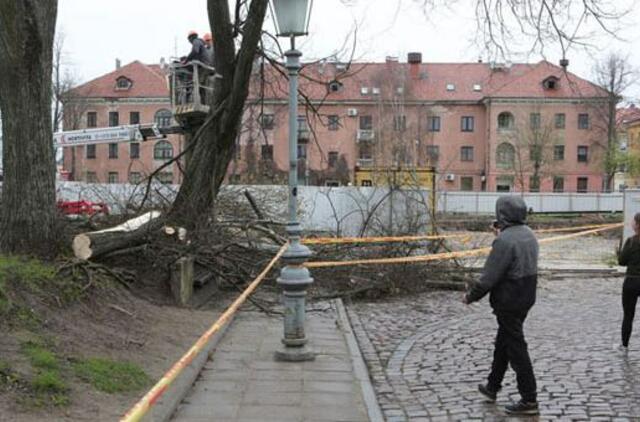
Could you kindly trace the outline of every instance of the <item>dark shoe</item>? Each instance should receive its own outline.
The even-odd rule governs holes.
[[[522,401],[506,406],[505,409],[506,413],[512,415],[538,415],[539,411],[538,402],[526,402]]]
[[[496,401],[497,395],[497,391],[492,391],[494,390],[489,389],[489,387],[479,383],[478,388],[479,392],[489,401],[493,403]]]

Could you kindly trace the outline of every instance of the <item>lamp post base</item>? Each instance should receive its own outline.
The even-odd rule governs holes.
[[[315,360],[316,355],[310,348],[306,346],[298,347],[287,347],[283,345],[280,349],[275,352],[274,355],[276,361],[289,362],[296,362],[311,361]]]

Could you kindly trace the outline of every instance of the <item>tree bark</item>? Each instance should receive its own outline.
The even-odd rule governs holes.
[[[0,214],[0,250],[5,252],[49,255],[55,251],[56,241],[55,170],[52,135],[51,94],[52,50],[57,12],[57,0],[0,0],[0,108],[2,112],[4,148],[3,158],[4,176]]]
[[[154,211],[142,215],[113,228],[99,231],[85,233],[75,236],[72,244],[72,248],[76,257],[82,259],[88,260],[120,249],[132,247],[143,243],[149,235],[154,233],[162,226],[162,220],[158,218],[161,213]]]
[[[208,10],[211,27],[215,43],[216,70],[223,77],[216,80],[215,96],[210,104],[212,113],[224,104],[223,111],[217,117],[213,118],[201,138],[191,141],[196,142],[186,167],[184,179],[170,213],[171,219],[190,229],[206,224],[211,220],[217,194],[232,160],[235,141],[239,133],[245,102],[248,94],[251,71],[262,32],[262,26],[269,0],[252,0],[242,28],[242,41],[237,55],[234,42],[234,28],[231,22],[227,0],[208,0]],[[193,134],[199,129],[194,127]]]

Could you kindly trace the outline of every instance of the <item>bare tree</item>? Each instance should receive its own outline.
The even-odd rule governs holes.
[[[602,34],[615,37],[621,25],[621,20],[634,7],[634,1],[606,0],[475,0],[473,4],[476,18],[476,43],[481,46],[490,57],[508,59],[513,53],[535,53],[544,54],[550,45],[559,46],[563,59],[570,47],[593,47],[593,37]],[[453,0],[416,0],[426,13],[441,8],[452,8],[462,3],[467,8],[467,1]],[[519,44],[516,40],[522,40]]]
[[[620,141],[618,133],[617,111],[620,103],[623,99],[625,91],[635,82],[636,71],[630,64],[628,58],[624,57],[619,53],[611,53],[601,61],[597,63],[594,68],[596,83],[607,92],[605,103],[594,107],[595,115],[594,126],[601,131],[606,133],[606,144],[600,146],[604,149],[603,169],[605,179],[604,184],[606,191],[611,191],[615,173],[619,169],[625,158],[620,150]]]
[[[194,131],[194,139],[186,148],[193,148],[193,153],[187,163],[183,182],[173,205],[171,216],[188,227],[208,222],[210,214],[215,204],[215,198],[224,179],[229,165],[233,158],[233,153],[249,88],[249,82],[253,65],[261,38],[268,0],[237,0],[233,22],[228,0],[208,0],[207,6],[211,28],[215,41],[216,70],[223,77],[215,82],[215,94],[210,100],[211,111],[202,126]],[[196,136],[198,130],[202,135],[200,139]]]
[[[0,107],[2,111],[4,148],[3,155],[4,181],[0,214],[0,250],[11,253],[50,254],[56,241],[55,224],[56,219],[55,196],[55,170],[52,140],[51,95],[52,53],[57,11],[57,0],[0,0],[0,93]]]
[[[516,181],[520,191],[524,192],[528,184],[531,191],[539,191],[542,179],[551,174],[553,169],[554,155],[554,147],[559,144],[557,134],[554,129],[554,121],[544,115],[539,107],[532,109],[528,119],[517,119],[520,123],[516,125],[514,129],[505,133],[503,139],[513,146],[513,169]],[[509,162],[509,158],[501,157],[503,164]],[[509,155],[508,151],[498,151],[500,155]]]

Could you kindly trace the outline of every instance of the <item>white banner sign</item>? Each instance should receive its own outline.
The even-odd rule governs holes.
[[[114,127],[108,128],[89,129],[56,133],[54,135],[54,145],[61,147],[83,145],[110,142],[126,142],[133,141],[140,138],[139,132],[136,128],[126,127]]]

